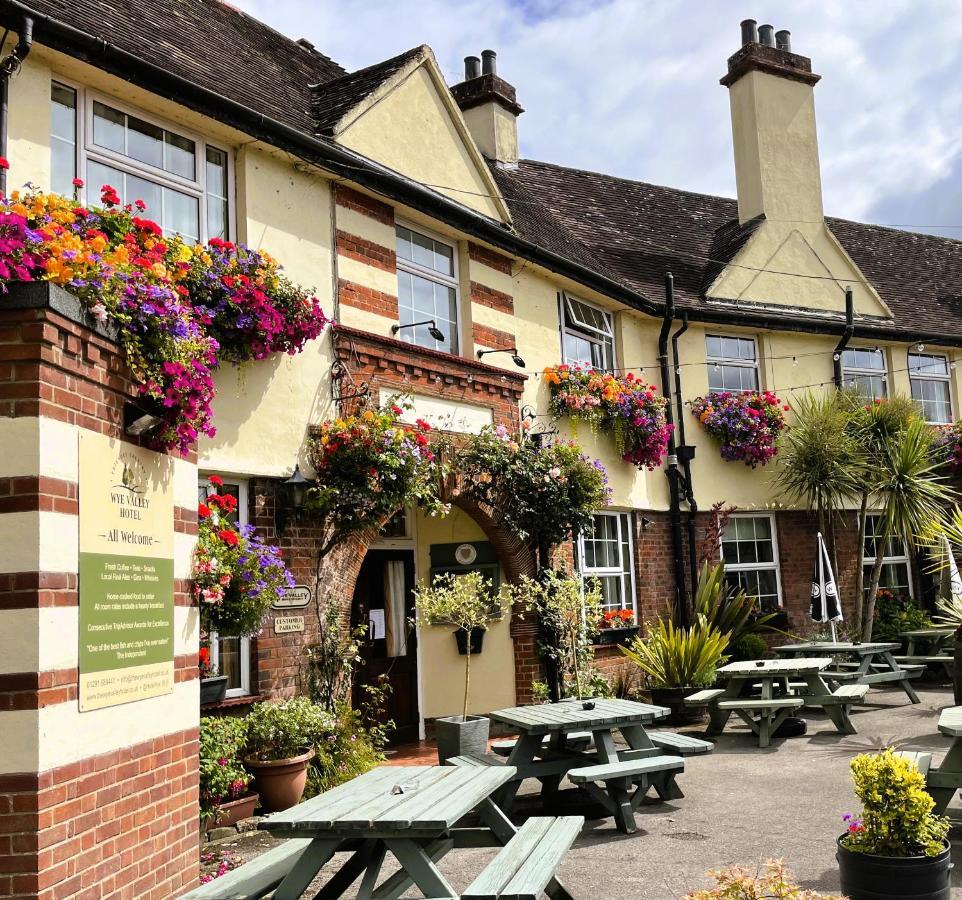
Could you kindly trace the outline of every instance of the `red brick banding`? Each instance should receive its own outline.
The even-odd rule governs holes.
[[[473,281],[470,286],[472,302],[513,315],[514,311],[513,296]]]
[[[338,292],[339,302],[345,305],[371,312],[397,321],[399,313],[397,297],[339,278],[338,285]]]
[[[472,326],[472,335],[474,343],[490,349],[506,350],[516,347],[516,339],[514,335],[508,332],[475,322]]]
[[[512,272],[512,259],[488,248],[472,242],[468,242],[468,255],[471,260],[485,265],[494,270],[510,275]]]
[[[396,272],[396,254],[394,250],[369,240],[338,229],[336,236],[336,245],[338,254],[391,273]]]
[[[341,184],[336,186],[335,197],[337,205],[353,210],[385,224],[393,227],[395,223],[394,209],[388,204]]]
[[[60,479],[42,476],[19,476],[0,478],[0,514],[30,511],[38,511],[54,512],[74,515],[78,513],[78,493],[76,483]]]
[[[50,607],[69,607],[78,605],[78,573],[52,572],[32,572],[0,573],[0,610],[45,608]],[[191,593],[189,579],[180,579],[174,578],[174,602],[176,606],[187,607],[194,605]]]

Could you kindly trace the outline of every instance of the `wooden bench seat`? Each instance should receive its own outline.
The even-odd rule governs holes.
[[[183,895],[182,900],[245,900],[262,897],[274,890],[291,870],[304,851],[313,841],[309,838],[297,838],[286,840],[264,853],[219,877]]]
[[[708,753],[714,750],[714,743],[684,734],[680,734],[672,732],[646,732],[649,738],[655,746],[681,756]]]
[[[719,701],[718,708],[726,710],[748,710],[787,709],[797,709],[804,706],[804,698],[783,696],[769,699],[753,698],[741,698]]]
[[[953,662],[953,657],[946,655],[914,655],[912,656],[894,656],[893,658],[900,663],[917,664],[927,665],[930,664],[944,664]]]
[[[831,703],[849,705],[862,702],[869,690],[869,686],[864,684],[843,684],[833,691],[830,697],[821,698],[818,703],[825,705]]]
[[[565,745],[568,750],[586,750],[593,746],[593,732],[573,732],[565,735]],[[516,745],[517,739],[506,739],[491,742],[491,751],[503,757],[508,757]],[[551,735],[545,735],[542,741],[543,746],[548,745],[551,739]]]
[[[686,706],[707,706],[720,696],[725,693],[724,689],[719,689],[707,689],[699,691],[685,698],[684,702]]]
[[[584,816],[563,816],[559,817],[540,817],[528,819],[510,840],[461,895],[462,900],[537,900],[547,890],[554,897],[560,885],[555,875],[565,855],[576,839],[584,824]]]
[[[917,751],[896,751],[896,755],[914,762],[923,776],[927,776],[931,766],[932,758],[931,752]]]
[[[569,780],[576,784],[621,779],[632,780],[642,775],[668,771],[684,771],[685,763],[681,757],[664,755],[640,759],[607,763],[572,769],[568,773]]]

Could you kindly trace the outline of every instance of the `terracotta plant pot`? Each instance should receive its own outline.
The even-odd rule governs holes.
[[[285,810],[295,805],[300,801],[306,785],[308,765],[315,755],[313,748],[295,757],[278,760],[263,761],[247,756],[242,762],[253,773],[263,809],[268,812],[276,812]]]
[[[259,800],[259,794],[251,792],[236,799],[219,804],[215,816],[206,816],[201,821],[201,831],[202,835],[216,827],[233,827],[239,822],[253,816]]]
[[[953,866],[950,860],[950,848],[948,844],[941,855],[933,857],[886,857],[850,851],[840,843],[844,835],[838,839],[836,856],[839,866],[842,893],[852,900],[897,900],[949,900],[951,892],[950,875]]]
[[[670,711],[669,717],[658,720],[658,725],[685,725],[700,724],[708,719],[708,710],[703,707],[687,707],[684,703],[684,698],[697,692],[700,688],[687,687],[683,688],[653,688],[649,689],[650,700],[653,705],[667,707]]]

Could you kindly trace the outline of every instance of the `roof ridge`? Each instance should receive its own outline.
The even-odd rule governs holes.
[[[362,76],[380,68],[405,61],[408,57],[413,58],[426,49],[431,50],[427,44],[421,44],[396,55],[349,72],[347,71],[333,79],[315,84],[310,85],[311,89],[335,86],[349,79],[358,76]]]

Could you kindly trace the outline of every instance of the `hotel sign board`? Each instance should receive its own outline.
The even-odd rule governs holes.
[[[171,693],[174,685],[174,534],[173,463],[168,457],[101,435],[82,431],[79,440],[79,710],[94,710]]]

